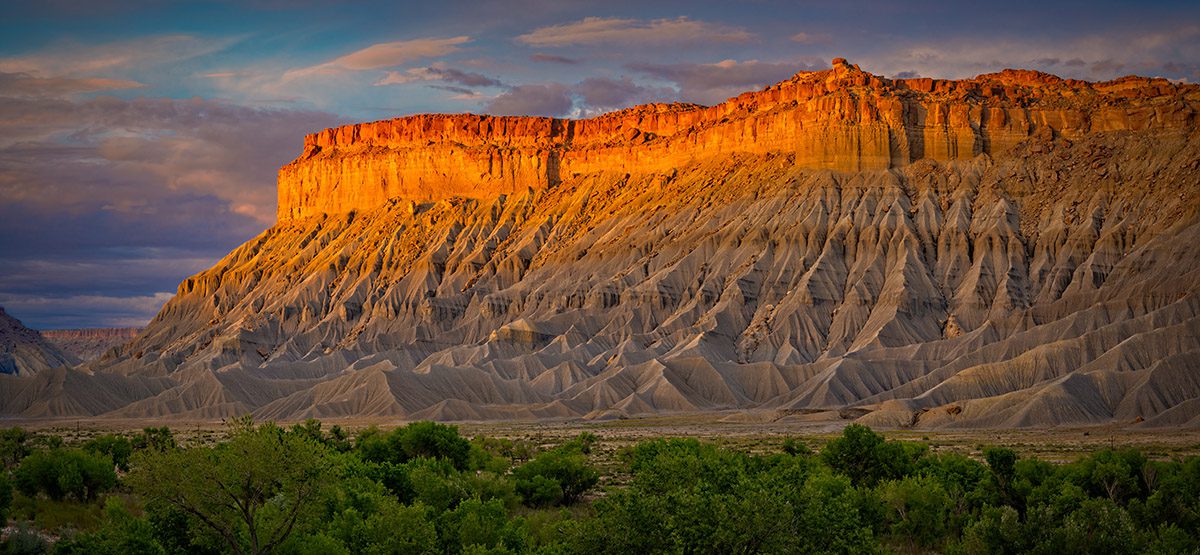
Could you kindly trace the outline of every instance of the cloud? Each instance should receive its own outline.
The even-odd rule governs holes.
[[[375,44],[318,65],[286,71],[282,79],[288,80],[322,74],[334,74],[344,71],[352,71],[375,70],[392,68],[419,60],[443,56],[459,51],[460,46],[471,41],[467,35],[447,38],[426,38]]]
[[[979,41],[976,37],[946,38],[936,42],[922,41],[892,44],[889,48],[866,54],[854,60],[866,70],[885,75],[908,71],[939,78],[968,78],[1009,68],[1039,69],[1066,77],[1093,80],[1106,80],[1130,74],[1179,78],[1187,77],[1187,73],[1173,73],[1169,69],[1182,70],[1195,65],[1194,61],[1200,58],[1200,26],[1189,24],[1144,32],[1128,30],[1101,35],[1088,35],[1041,37],[996,37],[991,40]]]
[[[542,53],[534,53],[528,57],[532,61],[568,65],[578,65],[581,61],[577,59],[568,57]]]
[[[559,117],[568,114],[574,105],[570,89],[566,86],[559,83],[548,83],[544,84],[530,84],[513,87],[490,101],[485,108],[485,112],[496,115],[523,115]]]
[[[411,83],[425,81],[441,81],[458,85],[464,87],[492,87],[503,86],[503,82],[479,73],[464,71],[448,67],[443,63],[436,63],[426,67],[411,68],[402,72],[398,71],[390,71],[381,79],[375,83],[376,86]]]
[[[725,42],[747,42],[755,36],[744,29],[695,20],[685,17],[670,19],[642,20],[615,18],[587,17],[577,22],[538,28],[526,34],[517,37],[517,41],[534,47],[557,47],[592,44],[681,44]]]
[[[300,152],[303,134],[341,123],[339,118],[323,112],[252,108],[227,102],[198,99],[139,98],[128,100],[104,96],[82,99],[66,96],[0,97],[0,238],[0,297],[24,302],[35,323],[54,322],[54,326],[115,325],[122,319],[144,323],[157,307],[142,303],[137,310],[107,311],[95,303],[72,307],[76,302],[144,296],[147,292],[173,290],[181,279],[211,264],[239,244],[274,223],[275,170]]]
[[[623,76],[619,79],[604,77],[596,77],[585,79],[573,87],[573,92],[580,97],[589,114],[607,110],[624,108],[633,105],[650,102],[658,102],[674,100],[677,94],[675,90],[667,87],[649,87],[638,84],[627,76]]]
[[[184,34],[152,36],[103,44],[84,44],[73,42],[60,42],[35,53],[0,58],[0,72],[24,73],[40,77],[50,76],[93,77],[98,74],[113,75],[124,75],[134,71],[143,71],[172,64],[220,51],[235,43],[237,38],[206,39]]]
[[[57,97],[88,93],[116,90],[140,88],[146,85],[136,81],[120,79],[98,78],[35,77],[25,73],[8,73],[0,72],[0,97]]]
[[[37,329],[68,329],[92,327],[144,327],[174,294],[166,292],[158,292],[151,295],[123,296],[84,295],[54,297],[50,296],[13,296],[0,294],[0,306],[4,306],[5,310],[22,320],[25,325]]]
[[[832,40],[832,36],[827,33],[799,32],[788,38],[792,41],[801,44],[810,45],[827,43]]]
[[[681,100],[711,105],[751,89],[775,83],[788,78],[799,71],[821,69],[827,66],[820,62],[781,63],[752,60],[746,61],[725,60],[717,63],[701,64],[692,63],[664,64],[636,63],[627,65],[630,69],[677,84]]]

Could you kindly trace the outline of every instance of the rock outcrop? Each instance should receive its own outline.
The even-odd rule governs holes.
[[[78,359],[64,352],[46,340],[38,331],[25,327],[22,322],[6,313],[0,306],[0,374],[16,376],[31,376],[45,370],[67,366],[78,363]]]
[[[1,382],[0,412],[28,415],[219,418],[249,412],[266,419],[369,417],[449,419],[608,418],[662,412],[728,411],[730,418],[852,418],[887,426],[1200,425],[1200,88],[1150,78],[1086,84],[1028,71],[1007,71],[963,81],[883,79],[837,59],[832,70],[809,73],[713,107],[654,104],[583,121],[475,116],[419,116],[328,130],[308,137],[303,155],[280,171],[279,223],[187,281],[134,341],[79,369]]]

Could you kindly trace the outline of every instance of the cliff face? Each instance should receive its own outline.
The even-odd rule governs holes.
[[[302,156],[280,172],[281,221],[206,271],[188,278],[143,333],[77,371],[42,372],[30,379],[0,377],[0,414],[218,418],[251,412],[259,418],[358,417],[461,419],[608,418],[665,412],[718,411],[738,419],[852,418],[887,426],[1200,425],[1200,138],[1194,113],[1197,89],[1139,77],[1092,85],[1016,70],[965,81],[888,81],[838,62],[832,71],[811,73],[711,108],[650,105],[584,121],[473,116],[425,116],[339,128],[310,136]]]
[[[488,199],[529,189],[541,190],[557,184],[567,177],[595,172],[662,172],[698,161],[740,154],[788,154],[799,168],[851,171],[899,168],[923,159],[941,162],[970,159],[980,154],[1003,157],[1018,143],[1036,135],[1077,139],[1092,133],[1118,131],[1184,131],[1194,128],[1200,93],[1196,87],[1177,85],[1162,79],[1128,78],[1100,84],[1069,80],[1031,71],[1010,70],[961,81],[924,79],[892,80],[869,74],[839,59],[831,70],[803,73],[762,91],[746,93],[711,108],[689,105],[648,105],[585,120],[465,115],[423,115],[329,129],[306,137],[303,155],[279,171],[279,220],[376,208],[391,198],[428,202],[455,196]]]

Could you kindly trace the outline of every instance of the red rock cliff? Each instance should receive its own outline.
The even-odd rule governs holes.
[[[423,115],[332,128],[306,137],[303,154],[280,170],[278,220],[374,208],[394,197],[426,202],[452,196],[489,198],[519,190],[552,187],[562,176],[599,171],[636,172],[663,171],[705,158],[736,153],[791,153],[799,167],[844,171],[896,168],[924,158],[942,161],[971,158],[982,153],[999,156],[1034,134],[1077,138],[1090,133],[1129,130],[1193,131],[1200,105],[1200,87],[1135,76],[1099,83],[1063,79],[1036,71],[1010,70],[966,80],[905,79],[893,80],[870,74],[837,58],[830,70],[803,73],[759,92],[749,92],[712,107],[678,104],[650,104],[583,120],[475,115]]]

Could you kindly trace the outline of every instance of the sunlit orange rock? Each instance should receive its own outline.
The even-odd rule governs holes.
[[[421,115],[329,129],[306,137],[303,155],[280,170],[278,220],[374,208],[393,198],[427,201],[456,196],[485,199],[528,189],[543,190],[569,175],[599,171],[659,172],[704,159],[739,153],[790,153],[801,168],[855,171],[902,167],[922,158],[943,161],[969,159],[981,154],[1004,156],[1014,145],[1037,133],[1071,139],[1100,131],[1189,129],[1194,123],[1200,88],[1157,79],[1130,77],[1099,83],[1070,80],[1035,71],[1011,69],[966,80],[890,79],[870,74],[838,57],[830,70],[798,73],[793,78],[760,91],[745,93],[712,107],[683,104],[644,105],[586,120],[475,115]]]

